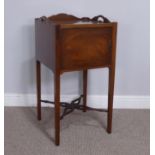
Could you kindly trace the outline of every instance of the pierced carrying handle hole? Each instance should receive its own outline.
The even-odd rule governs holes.
[[[104,19],[102,17],[98,17],[97,21],[100,22],[104,22]]]

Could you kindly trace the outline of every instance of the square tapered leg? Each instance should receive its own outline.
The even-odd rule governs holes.
[[[55,98],[54,96],[55,100],[54,98],[55,102],[54,100],[55,104],[55,144],[58,145],[60,144],[60,74],[55,73],[57,74],[53,75],[55,76],[54,80],[55,78],[55,84],[54,88],[55,86],[54,91],[56,92],[54,92],[55,94]]]
[[[114,87],[114,76],[115,72],[114,68],[109,68],[109,81],[108,96],[108,110],[107,125],[107,132],[110,133],[112,132],[112,121],[113,107],[113,101]]]
[[[38,120],[41,120],[41,65],[39,61],[36,61],[36,78],[37,92],[37,116]]]
[[[86,112],[87,107],[86,109],[87,105],[87,77],[88,71],[87,70],[83,70],[83,103],[84,107],[83,112]]]

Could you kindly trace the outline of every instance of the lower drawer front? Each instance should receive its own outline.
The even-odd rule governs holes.
[[[110,64],[111,50],[111,43],[112,33],[111,28],[105,28],[103,29],[100,28],[96,29],[66,29],[62,30],[61,43],[62,43],[61,56],[61,68],[65,70],[74,70],[85,68],[90,68],[106,66],[106,65]]]

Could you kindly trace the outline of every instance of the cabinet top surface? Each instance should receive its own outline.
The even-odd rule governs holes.
[[[78,20],[80,21],[51,21],[57,25],[63,25],[61,24],[69,25],[67,24],[72,25],[70,24],[75,25],[84,25],[88,24],[86,25],[97,24],[105,24],[105,23],[98,21],[82,21]]]
[[[105,23],[98,21],[55,21],[53,22],[54,21],[50,22],[53,23],[55,25],[59,25],[61,27],[66,27],[64,28],[71,27],[94,27],[95,26],[96,27],[109,26],[112,24],[110,23]]]
[[[51,23],[51,24],[58,25],[66,27],[71,26],[80,26],[78,27],[85,26],[97,26],[110,25],[116,22],[110,22],[110,20],[105,17],[101,15],[96,16],[92,18],[86,17],[84,17],[80,18],[75,16],[62,13],[60,14],[54,15],[47,17],[43,16],[39,18],[36,19],[43,21],[41,22],[45,22],[47,21]]]

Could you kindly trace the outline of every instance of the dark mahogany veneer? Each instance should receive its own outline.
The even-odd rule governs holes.
[[[55,144],[59,146],[60,140],[60,106],[65,106],[65,115],[71,112],[76,108],[84,111],[89,110],[93,110],[93,108],[91,108],[86,105],[87,99],[87,70],[90,69],[97,68],[108,67],[109,71],[109,80],[108,103],[108,109],[103,111],[107,111],[107,132],[111,134],[112,128],[112,122],[113,100],[114,85],[115,67],[116,44],[116,40],[117,22],[111,22],[106,18],[102,15],[96,16],[92,19],[87,17],[79,18],[71,15],[63,14],[58,14],[47,18],[45,16],[35,19],[35,27],[36,49],[36,57],[37,97],[37,108],[38,120],[41,120],[41,102],[51,103],[49,102],[51,101],[41,100],[41,63],[45,65],[54,72],[54,102],[50,102],[55,105]],[[71,105],[60,102],[60,77],[62,73],[70,71],[78,71],[83,70],[83,95],[79,98],[72,103]],[[81,102],[75,104],[74,102],[81,101],[81,97],[83,98],[83,105],[77,105]],[[68,108],[71,111],[66,112]],[[102,111],[103,110],[98,109],[94,110]]]

